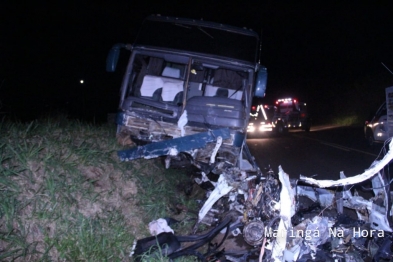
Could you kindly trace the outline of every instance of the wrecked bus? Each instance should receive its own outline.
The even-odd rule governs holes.
[[[389,145],[389,150],[383,158],[375,161],[363,174],[346,177],[342,171],[339,180],[322,180],[301,176],[297,179],[290,179],[280,165],[278,175],[270,169],[262,174],[249,152],[245,139],[253,97],[263,97],[266,89],[266,69],[258,64],[258,36],[253,31],[209,22],[158,16],[150,16],[145,20],[133,45],[117,44],[110,51],[107,62],[107,71],[114,71],[122,48],[129,50],[131,54],[121,87],[121,94],[117,119],[117,134],[124,133],[132,139],[137,146],[117,152],[122,161],[165,156],[167,168],[174,162],[185,160],[198,167],[201,171],[194,180],[198,184],[209,184],[208,192],[201,203],[193,233],[202,224],[212,228],[207,233],[188,236],[176,236],[171,228],[164,227],[152,237],[136,240],[130,255],[138,261],[148,251],[158,252],[172,260],[182,256],[195,256],[201,261],[338,261],[342,262],[375,261],[391,261],[393,241],[393,216],[392,193],[389,187],[392,181],[384,169],[393,159],[393,141]],[[371,181],[370,198],[361,197],[353,186],[366,181]],[[230,250],[220,246],[225,242],[234,238],[239,242],[247,243],[240,250]],[[215,244],[217,234],[221,236],[221,240]],[[200,248],[208,244],[207,251]]]
[[[130,160],[138,158],[152,158],[167,155],[165,163],[168,168],[173,161],[188,161],[197,167],[211,169],[220,161],[244,170],[256,168],[245,142],[246,130],[249,119],[252,98],[265,96],[267,70],[257,62],[259,49],[259,36],[250,29],[240,28],[206,21],[151,15],[144,20],[134,44],[117,44],[110,50],[107,60],[107,71],[115,71],[121,48],[131,52],[121,87],[119,109],[117,116],[117,134],[126,133],[138,147],[119,152],[120,160]]]

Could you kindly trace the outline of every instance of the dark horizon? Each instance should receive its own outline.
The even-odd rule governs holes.
[[[295,96],[307,102],[319,116],[334,112],[346,107],[343,103],[357,99],[362,103],[373,108],[384,98],[384,88],[393,85],[393,76],[381,63],[393,70],[393,57],[392,42],[393,22],[391,15],[393,3],[387,2],[354,4],[342,3],[319,5],[313,2],[300,4],[294,3],[289,4],[264,2],[257,4],[251,0],[240,3],[230,3],[218,0],[193,3],[178,3],[174,1],[162,3],[121,1],[100,3],[72,2],[43,4],[27,3],[23,8],[12,4],[5,6],[6,14],[3,26],[2,57],[0,97],[4,110],[19,115],[30,114],[34,116],[49,111],[64,110],[75,116],[104,114],[116,111],[122,75],[124,68],[119,67],[116,73],[106,73],[105,68],[106,56],[112,45],[118,43],[132,43],[144,18],[151,14],[201,19],[241,27],[251,28],[261,36],[262,48],[260,60],[268,69],[267,99],[275,99],[280,96]],[[121,58],[123,65],[128,58],[124,54]],[[83,78],[84,84],[79,83]]]

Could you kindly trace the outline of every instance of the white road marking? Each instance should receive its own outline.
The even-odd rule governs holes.
[[[307,139],[313,140],[325,145],[339,149],[344,151],[351,152],[349,151],[354,151],[360,153],[367,154],[365,155],[370,155],[374,157],[378,157],[378,155],[364,151],[352,148],[342,146],[337,144],[325,142],[325,141],[319,139],[311,138],[303,136],[295,135],[296,136]]]
[[[351,151],[351,149],[346,147],[341,146],[336,144],[324,142],[322,141],[320,141],[320,143],[325,145],[339,149],[345,151],[349,151],[347,152]]]

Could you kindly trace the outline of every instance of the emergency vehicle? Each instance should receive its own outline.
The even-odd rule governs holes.
[[[258,136],[272,132],[279,134],[285,134],[289,129],[296,128],[300,128],[305,131],[309,132],[311,125],[311,119],[308,114],[306,103],[303,103],[294,98],[282,98],[275,101],[274,105],[262,104],[256,104],[251,107],[250,119],[247,131],[250,136]]]

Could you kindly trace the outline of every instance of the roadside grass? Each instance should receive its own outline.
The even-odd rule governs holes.
[[[178,211],[175,206],[184,206],[186,210],[196,209],[196,201],[191,197],[186,197],[180,185],[186,183],[189,179],[184,170],[165,170],[159,159],[143,160],[136,160],[129,162],[119,162],[116,152],[122,147],[116,142],[115,133],[116,127],[108,124],[96,125],[62,117],[41,119],[28,123],[2,121],[0,127],[0,261],[133,261],[129,256],[134,240],[149,236],[147,223],[161,217],[174,217],[182,222],[175,229],[184,232],[189,228],[196,216],[186,212]],[[169,261],[162,257],[149,257],[147,254],[143,261]],[[195,258],[182,258],[175,261],[195,261]]]
[[[332,122],[331,124],[343,126],[352,126],[356,125],[358,126],[363,124],[364,119],[360,119],[360,117],[356,115],[347,115],[349,116],[336,117],[330,122]]]

